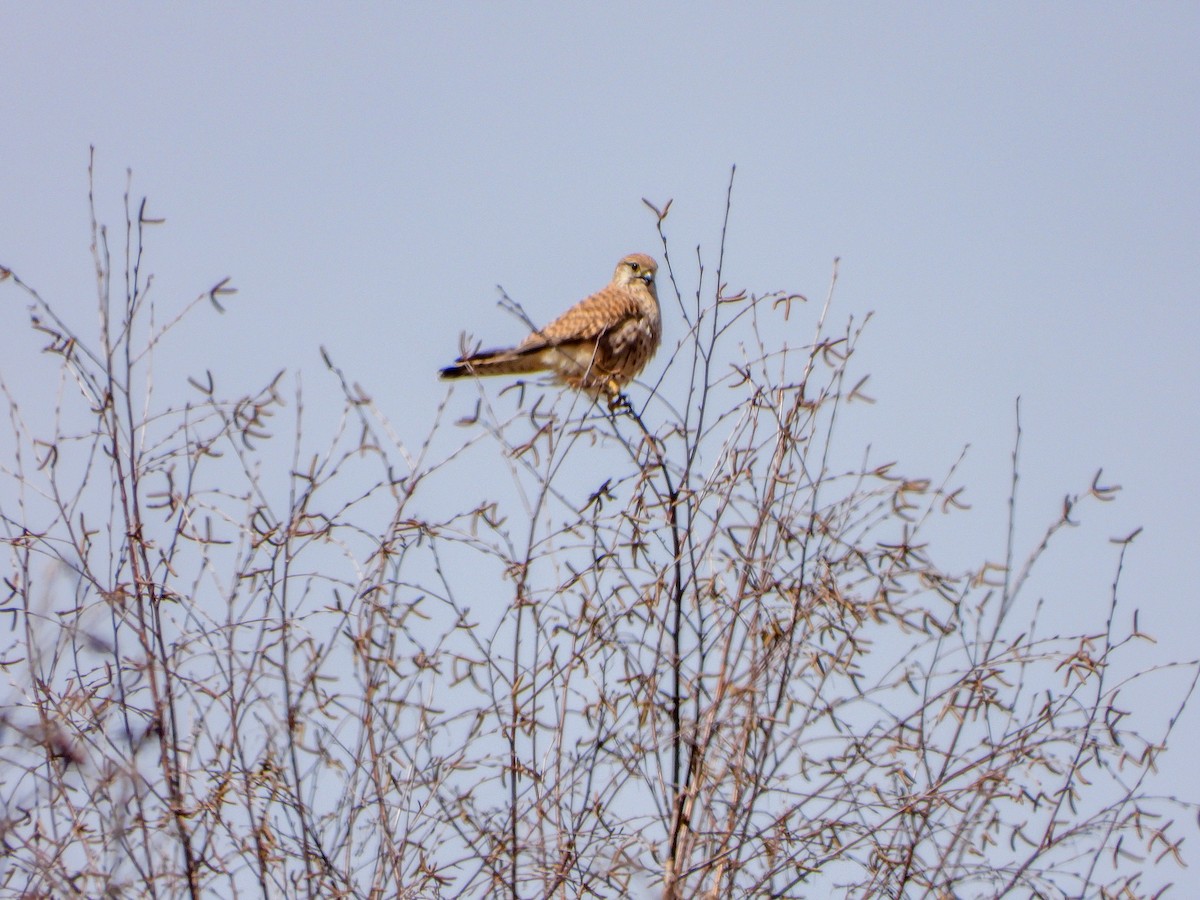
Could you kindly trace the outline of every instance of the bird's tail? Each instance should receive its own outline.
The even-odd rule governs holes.
[[[482,376],[528,374],[547,370],[550,366],[545,356],[553,350],[544,347],[525,349],[503,349],[483,351],[458,359],[455,364],[441,369],[440,374],[441,379],[453,379],[472,376]]]

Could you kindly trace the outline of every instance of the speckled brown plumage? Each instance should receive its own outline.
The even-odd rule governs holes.
[[[635,378],[655,354],[661,340],[661,314],[655,287],[656,261],[645,254],[635,253],[621,259],[608,286],[576,304],[553,322],[529,335],[516,347],[476,352],[441,370],[441,377],[447,379],[475,376],[553,372],[557,381],[594,393],[614,393]]]

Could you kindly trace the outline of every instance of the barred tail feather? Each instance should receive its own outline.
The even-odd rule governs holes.
[[[453,379],[474,376],[483,376],[527,374],[543,371],[549,368],[546,358],[547,348],[526,349],[505,349],[485,351],[460,359],[453,365],[442,368],[439,375],[443,379]]]

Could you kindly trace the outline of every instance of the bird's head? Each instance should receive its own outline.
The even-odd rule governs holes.
[[[619,284],[626,285],[641,281],[653,291],[657,267],[656,261],[650,256],[640,253],[634,253],[623,258],[619,263],[614,273],[613,282]]]

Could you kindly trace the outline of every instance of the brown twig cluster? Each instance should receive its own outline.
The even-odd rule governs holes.
[[[0,505],[6,559],[0,736],[0,891],[12,896],[603,897],[845,897],[1140,896],[1153,893],[1182,856],[1177,802],[1151,796],[1146,781],[1175,721],[1148,723],[1121,702],[1141,674],[1114,674],[1146,639],[1120,598],[1121,543],[1107,613],[1071,635],[1041,633],[1037,605],[1021,593],[1031,565],[1085,503],[1111,498],[1099,479],[1067,503],[1023,565],[1010,546],[1003,562],[956,574],[938,568],[926,532],[963,502],[950,482],[900,476],[888,463],[847,464],[833,445],[839,421],[866,393],[853,365],[865,323],[829,324],[837,268],[819,312],[797,294],[732,292],[722,280],[724,238],[711,274],[698,257],[698,288],[685,300],[664,233],[663,244],[680,336],[657,384],[636,387],[615,407],[569,392],[480,386],[475,412],[449,428],[440,416],[416,446],[397,434],[370,396],[326,357],[343,402],[336,424],[307,422],[303,393],[281,374],[259,391],[225,400],[212,373],[192,377],[183,399],[158,400],[153,356],[196,305],[231,292],[225,281],[161,323],[142,259],[148,216],[127,194],[123,258],[114,265],[107,230],[92,217],[100,329],[85,333],[7,268],[60,375],[51,415],[27,418],[25,393],[4,382],[11,432]],[[1196,686],[1196,663],[1159,665],[1180,674],[1177,709]],[[463,407],[462,387],[441,408]]]

